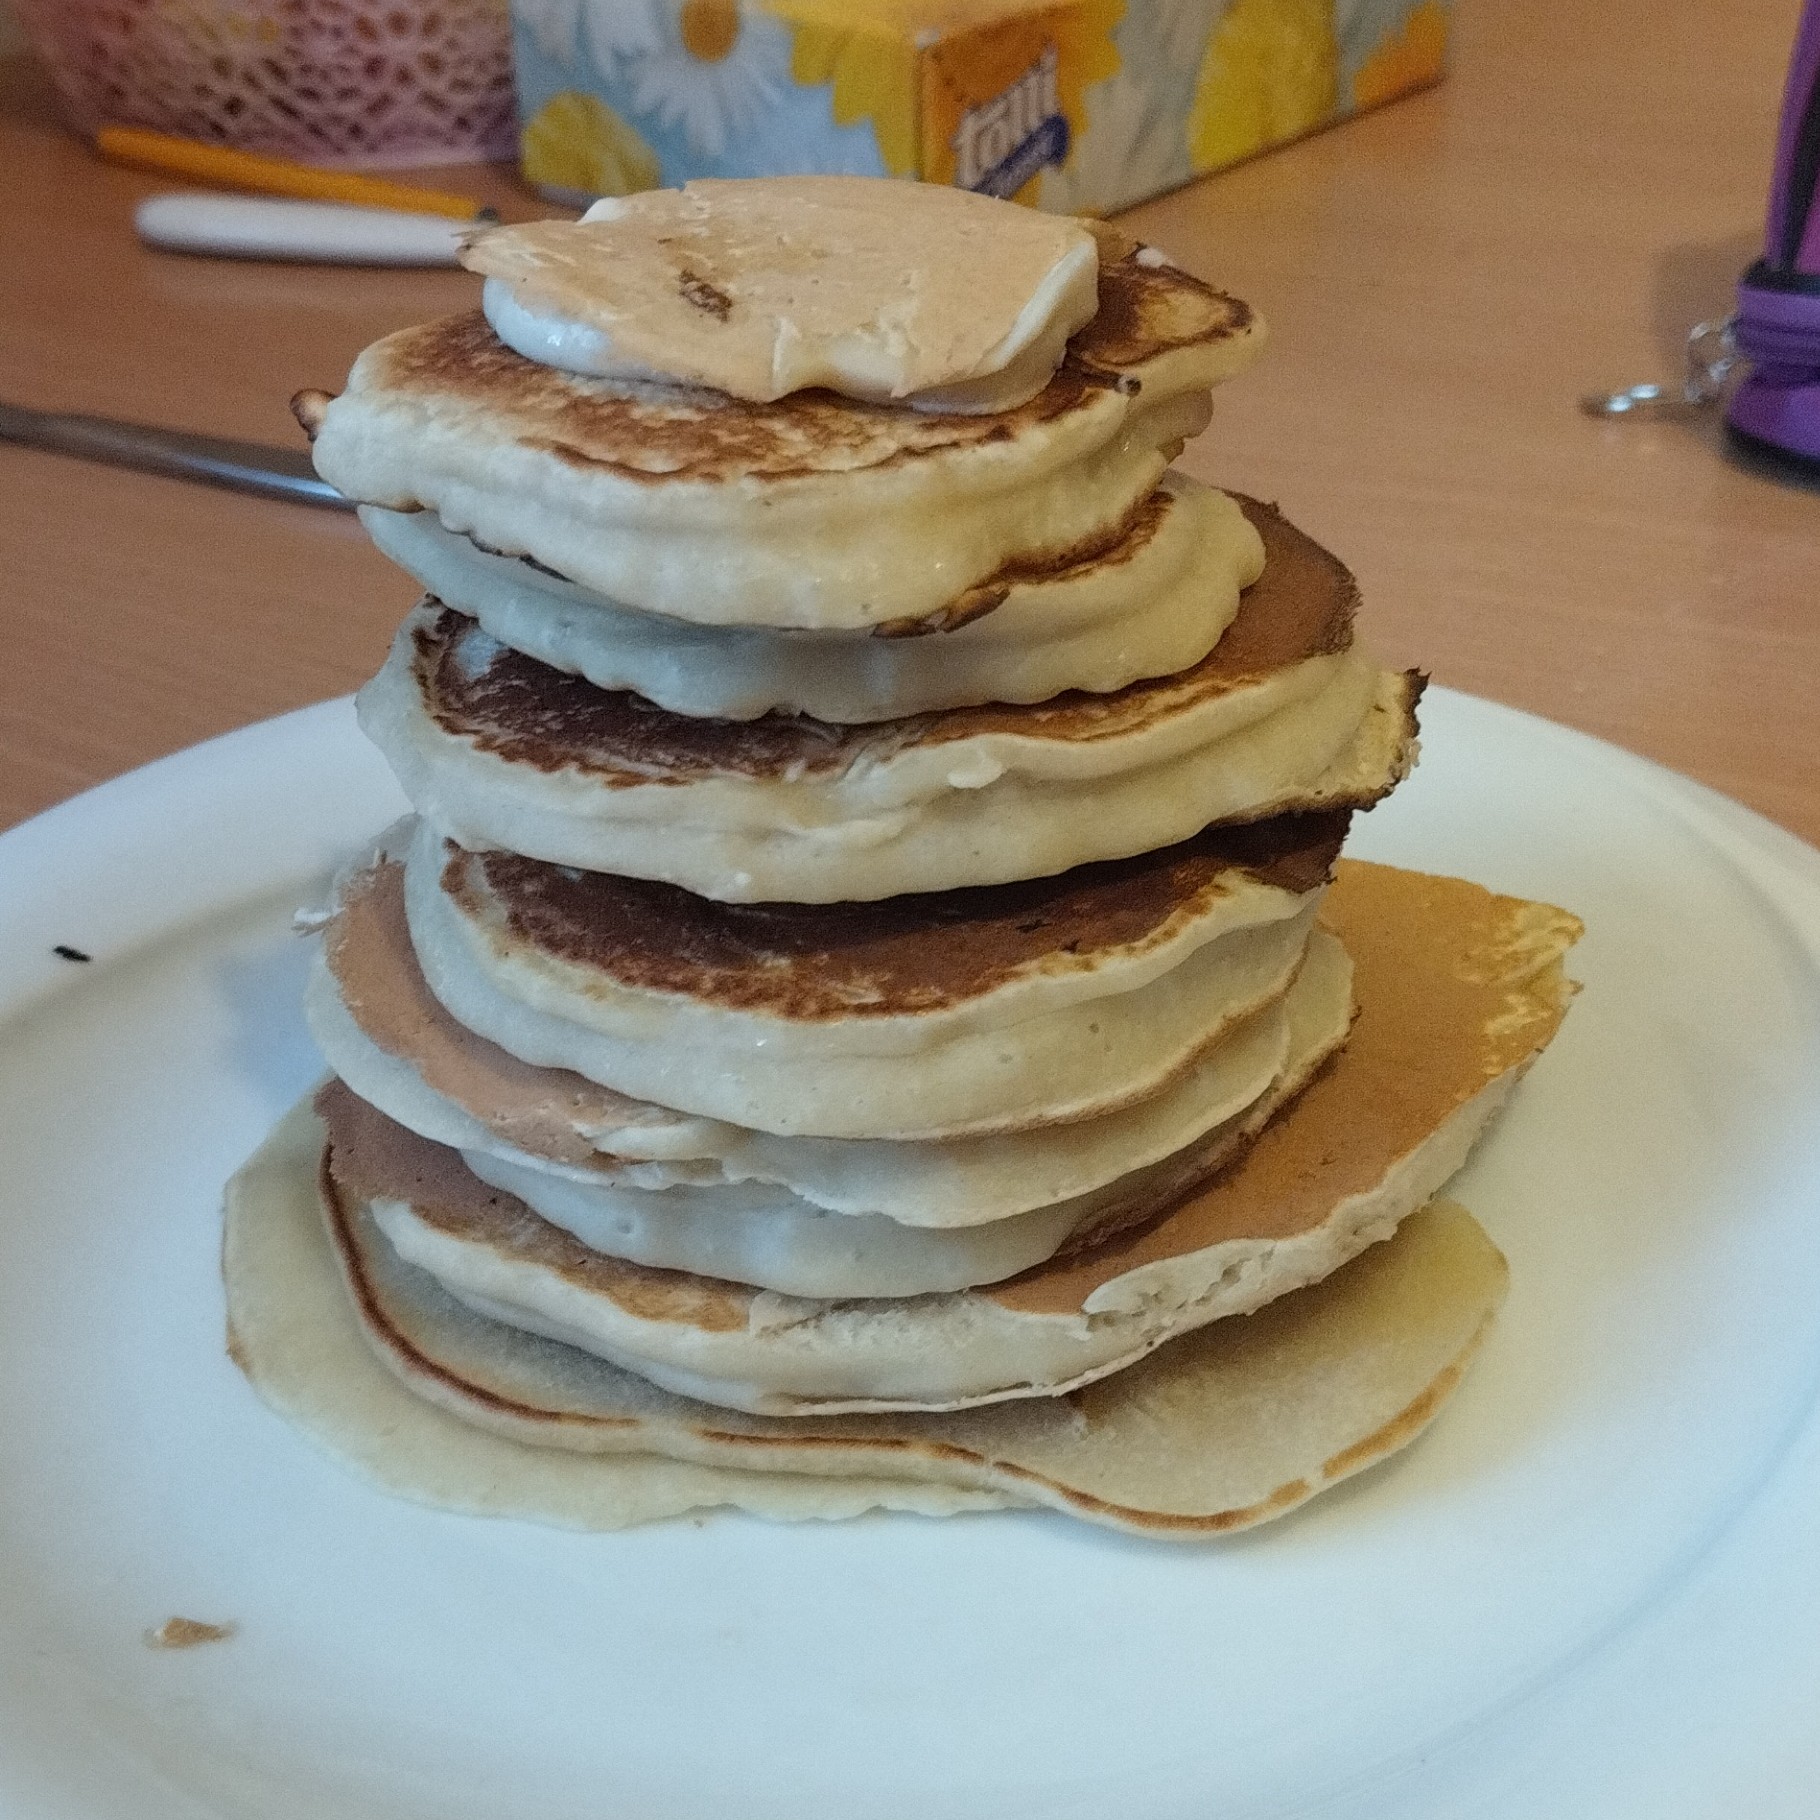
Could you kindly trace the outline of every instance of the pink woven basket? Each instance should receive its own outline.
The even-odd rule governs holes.
[[[516,146],[508,0],[13,0],[24,27],[50,71],[70,125],[86,135],[105,123],[148,127],[204,141],[322,164],[399,165],[511,158]]]

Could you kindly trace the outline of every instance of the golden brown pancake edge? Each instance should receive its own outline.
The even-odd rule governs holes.
[[[1178,675],[1140,681],[1104,695],[1072,690],[1045,702],[1022,706],[990,704],[882,722],[844,725],[774,712],[746,722],[683,716],[627,691],[608,691],[503,646],[478,671],[462,659],[464,639],[479,635],[472,621],[449,609],[412,634],[412,677],[424,707],[441,731],[501,760],[543,772],[576,771],[614,788],[690,782],[716,775],[761,778],[839,774],[861,756],[998,734],[1069,743],[1131,733],[1312,658],[1347,651],[1360,594],[1351,571],[1269,505],[1234,494],[1265,542],[1265,568],[1241,599],[1237,615],[1207,657]]]
[[[577,870],[496,850],[473,853],[446,841],[440,887],[466,918],[503,939],[631,990],[676,994],[728,1009],[805,1022],[884,1018],[937,1011],[1029,978],[1091,971],[1114,959],[1130,960],[1175,938],[1241,887],[1260,886],[1301,899],[1325,886],[1348,829],[1350,813],[1342,810],[1208,829],[1184,843],[1123,859],[1091,863],[1052,877],[863,901],[723,903],[662,882]]]

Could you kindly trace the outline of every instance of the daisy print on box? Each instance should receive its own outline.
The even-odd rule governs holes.
[[[706,177],[839,172],[961,184],[1061,212],[1098,214],[1129,205],[1437,78],[1446,48],[1449,0],[513,0],[523,173],[548,197],[568,204]]]
[[[651,49],[658,41],[650,0],[513,0],[512,10],[521,52],[527,43],[544,56],[580,74],[585,67],[610,80],[620,58]]]
[[[802,81],[794,68],[793,26],[770,9],[723,0],[513,0],[524,170],[527,178],[555,200],[571,202],[699,177],[825,171],[887,175],[869,120],[836,120],[831,84]]]
[[[1117,30],[1119,72],[1087,89],[1084,102],[1085,122],[1063,167],[1043,174],[1041,207],[1055,213],[1104,213],[1177,187],[1194,176],[1183,128],[1194,94],[1196,76],[1218,8],[1217,0],[1132,0]]]
[[[692,153],[709,160],[724,157],[730,145],[749,137],[766,113],[775,109],[793,85],[789,28],[762,12],[744,11],[732,0],[618,0],[629,20],[637,14],[640,41],[625,59],[624,69],[635,112],[680,132]]]

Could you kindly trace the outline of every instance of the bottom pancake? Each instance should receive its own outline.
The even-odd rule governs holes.
[[[1174,1342],[1125,1372],[1074,1395],[951,1415],[768,1421],[677,1398],[588,1354],[480,1319],[395,1255],[369,1222],[323,1209],[316,1193],[323,1130],[300,1106],[230,1184],[223,1255],[231,1353],[262,1398],[330,1452],[392,1491],[440,1507],[603,1530],[723,1504],[778,1518],[837,1518],[880,1507],[936,1514],[1022,1504],[1046,1505],[1100,1525],[1174,1540],[1202,1539],[1275,1518],[1415,1439],[1459,1382],[1505,1293],[1505,1260],[1464,1210],[1439,1202],[1406,1220],[1398,1234],[1317,1285]]]

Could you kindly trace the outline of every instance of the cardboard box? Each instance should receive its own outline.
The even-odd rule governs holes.
[[[1439,78],[1448,34],[1447,0],[874,0],[513,0],[524,174],[550,197],[571,202],[700,177],[827,171],[901,176],[962,185],[1059,211],[1097,214],[1126,206]]]

